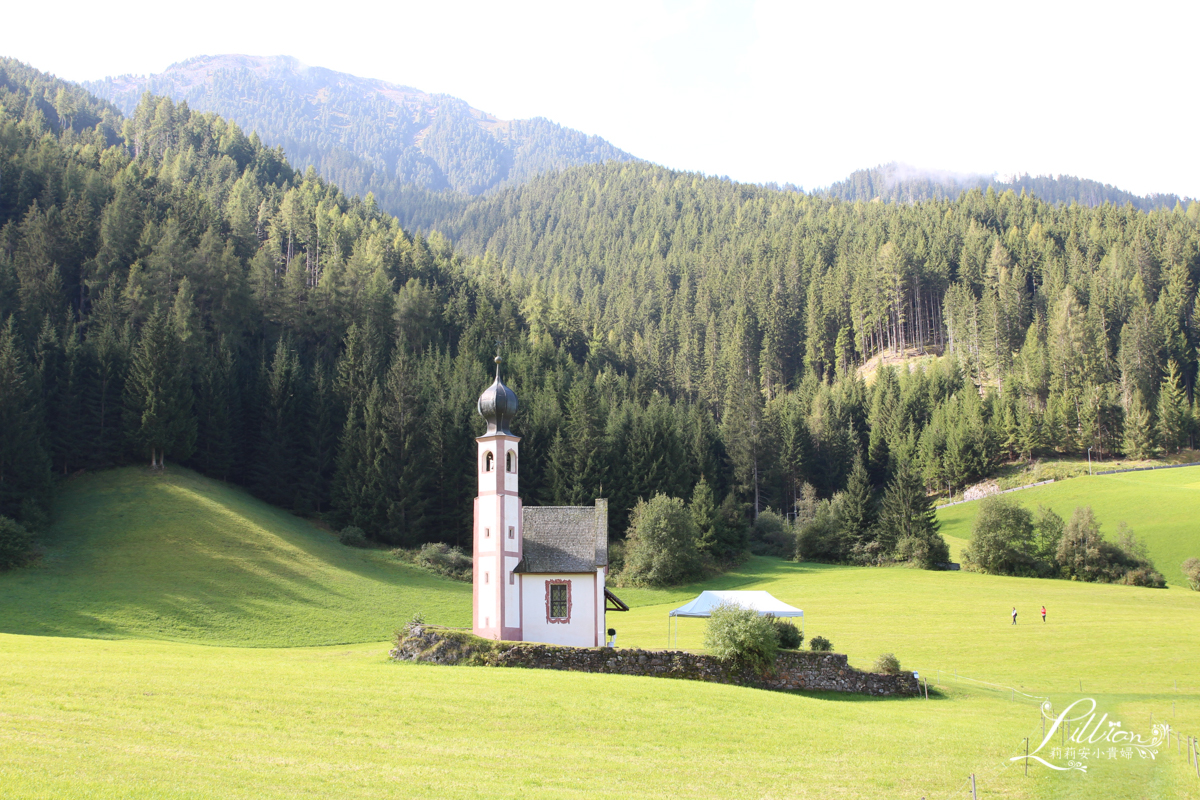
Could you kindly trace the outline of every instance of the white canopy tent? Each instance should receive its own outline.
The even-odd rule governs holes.
[[[668,643],[670,643],[670,620],[675,617],[675,643],[678,639],[678,617],[710,617],[713,610],[723,604],[731,604],[755,611],[761,616],[768,615],[778,617],[800,617],[803,623],[804,612],[779,600],[766,591],[703,591],[699,596],[688,603],[669,612],[668,625]]]

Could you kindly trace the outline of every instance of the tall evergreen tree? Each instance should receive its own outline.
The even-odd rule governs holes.
[[[0,514],[30,526],[43,518],[50,500],[51,482],[50,461],[41,441],[37,409],[37,399],[27,380],[28,370],[18,345],[19,337],[12,318],[0,327]]]
[[[1175,452],[1187,445],[1191,426],[1191,410],[1184,391],[1177,363],[1173,359],[1168,362],[1168,371],[1164,378],[1159,392],[1157,420],[1159,442],[1166,451]]]
[[[878,524],[878,540],[883,551],[896,554],[898,558],[912,561],[927,569],[949,561],[949,549],[938,530],[940,526],[931,499],[926,493],[919,477],[907,459],[898,464],[893,477],[886,490],[880,508]]]
[[[1124,422],[1124,434],[1122,442],[1122,449],[1127,457],[1140,460],[1149,458],[1152,454],[1154,446],[1152,425],[1150,415],[1143,402],[1140,393],[1135,392],[1131,398]]]
[[[134,351],[125,385],[124,422],[127,439],[134,449],[149,457],[152,468],[161,469],[167,455],[184,461],[192,454],[196,437],[196,423],[193,413],[192,387],[181,363],[181,346],[168,323],[166,314],[156,308],[144,325]]]
[[[876,518],[876,509],[867,471],[860,453],[856,453],[851,473],[845,491],[838,496],[835,503],[835,513],[842,550],[845,555],[873,561],[887,554],[884,548],[874,542],[873,534]]]

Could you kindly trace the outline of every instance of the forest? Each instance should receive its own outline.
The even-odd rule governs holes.
[[[522,436],[522,491],[527,503],[585,503],[608,496],[617,537],[640,499],[705,497],[726,536],[710,545],[715,559],[736,557],[750,524],[769,510],[806,522],[827,506],[834,526],[804,557],[869,561],[892,557],[935,491],[963,488],[1008,460],[1085,453],[1147,457],[1194,443],[1200,205],[1144,212],[1129,205],[1050,204],[1027,194],[987,190],[906,205],[846,201],[750,186],[636,162],[577,166],[450,207],[414,188],[408,230],[367,196],[351,196],[223,118],[147,94],[129,117],[84,91],[7,58],[0,61],[0,513],[35,529],[47,524],[55,482],[77,472],[128,463],[177,463],[245,487],[265,500],[393,544],[470,543],[475,437],[484,427],[474,408],[499,347],[506,381],[521,399],[514,430]],[[883,366],[865,378],[868,361],[940,354],[916,370]]]
[[[269,144],[283,147],[291,163],[301,171],[310,166],[349,195],[372,195],[383,210],[399,213],[409,189],[448,190],[466,197],[503,185],[522,182],[543,171],[585,163],[629,160],[633,157],[600,138],[560,126],[546,119],[501,120],[469,106],[464,100],[302,64],[290,57],[202,56],[176,64],[158,75],[109,78],[84,85],[131,115],[146,91],[187,103],[195,110],[214,112],[248,130],[257,131]]]
[[[986,191],[989,187],[1000,194],[1011,189],[1018,194],[1025,192],[1050,203],[1077,204],[1093,207],[1108,203],[1121,206],[1127,204],[1147,212],[1160,208],[1171,209],[1191,201],[1172,194],[1156,194],[1138,196],[1108,184],[1067,175],[1052,176],[1023,174],[1002,181],[993,176],[965,175],[917,169],[893,162],[873,168],[855,171],[845,179],[822,189],[814,190],[815,194],[849,201],[870,200],[911,203],[934,199],[953,199],[971,189]]]

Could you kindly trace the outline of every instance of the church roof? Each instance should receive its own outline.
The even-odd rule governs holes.
[[[598,567],[607,566],[607,500],[597,499],[595,507],[558,506],[524,507],[522,524],[523,556],[515,571],[521,573],[593,573]]]
[[[512,435],[509,427],[518,407],[518,401],[515,393],[500,381],[500,370],[501,356],[496,356],[494,360],[496,364],[496,376],[493,384],[483,391],[477,402],[478,411],[485,418],[487,425],[485,436],[497,434]]]

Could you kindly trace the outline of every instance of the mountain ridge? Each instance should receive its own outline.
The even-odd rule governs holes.
[[[1109,184],[1065,174],[1032,176],[1025,172],[1002,181],[995,175],[974,174],[919,168],[893,161],[872,168],[857,170],[842,180],[813,191],[813,194],[849,201],[879,201],[911,203],[929,200],[954,199],[970,189],[1023,192],[1036,196],[1049,203],[1077,203],[1092,207],[1108,202],[1121,205],[1128,203],[1143,211],[1186,205],[1193,199],[1168,193],[1155,193],[1139,196]]]
[[[83,84],[90,92],[113,103],[129,117],[145,91],[170,97],[200,111],[213,111],[260,135],[269,144],[282,146],[294,165],[301,170],[311,166],[352,194],[374,194],[381,208],[393,211],[402,186],[413,185],[435,191],[448,189],[474,196],[502,186],[521,182],[544,171],[580,164],[638,160],[601,138],[559,125],[542,117],[505,121],[456,97],[301,63],[291,56],[233,55],[195,56],[150,76],[124,75]]]
[[[189,57],[154,75],[123,75],[81,84],[130,116],[145,91],[170,97],[200,111],[212,111],[259,135],[267,144],[281,146],[299,171],[311,167],[352,195],[373,194],[379,207],[408,222],[425,216],[415,208],[433,203],[456,207],[469,198],[522,184],[546,172],[597,163],[644,161],[599,137],[561,126],[544,117],[507,121],[449,94],[430,93],[414,87],[304,64],[293,56],[223,55]],[[1064,174],[1031,176],[1025,173],[1004,181],[996,175],[955,173],[892,162],[853,172],[844,179],[805,193],[844,200],[909,203],[956,198],[970,189],[1025,192],[1052,203],[1077,203],[1092,207],[1108,202],[1148,211],[1188,203],[1192,199],[1162,192],[1139,196],[1109,184]],[[768,181],[764,188],[805,191]]]

